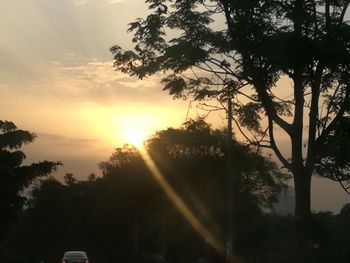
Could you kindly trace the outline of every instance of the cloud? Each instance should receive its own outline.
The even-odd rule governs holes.
[[[131,2],[135,0],[73,0],[73,3],[78,6],[81,6],[89,4],[97,4],[95,3],[102,5],[118,4],[119,3]],[[34,0],[34,2],[41,3],[47,3],[53,0]],[[59,0],[61,1],[63,0]],[[67,0],[69,1],[71,0]]]
[[[171,99],[166,93],[162,91],[159,83],[161,76],[157,75],[141,80],[115,71],[113,67],[113,62],[95,59],[91,60],[80,58],[73,54],[66,54],[65,59],[52,61],[48,72],[46,76],[28,80],[22,84],[21,92],[27,93],[25,95],[55,100],[60,99],[67,102],[94,103],[107,106],[115,104],[128,102],[128,104],[144,104],[155,103],[159,104],[166,103]]]
[[[74,138],[56,134],[40,133],[36,134],[39,140],[43,140],[48,141],[52,144],[54,144],[58,146],[62,146],[67,147],[65,146],[72,147],[90,147],[92,143],[93,144],[101,143],[101,141],[96,139],[82,138]]]
[[[90,2],[88,1],[90,0],[76,0],[75,3],[77,5],[84,5]]]
[[[84,5],[91,3],[96,3],[102,5],[106,5],[115,4],[124,3],[128,1],[126,0],[75,0],[75,2],[74,3],[79,6]],[[128,0],[129,2],[132,0]]]
[[[1,85],[3,99],[0,103],[4,116],[11,116],[10,119],[39,134],[38,141],[47,141],[50,150],[58,146],[68,150],[69,146],[74,149],[88,146],[97,147],[97,142],[75,139],[80,137],[97,138],[100,142],[101,147],[123,143],[123,130],[128,123],[142,119],[148,119],[148,125],[137,124],[149,134],[154,131],[183,121],[186,115],[188,102],[174,101],[167,93],[163,92],[159,83],[160,75],[141,80],[117,72],[113,69],[112,62],[95,59],[91,60],[80,58],[74,53],[66,55],[64,59],[52,61],[45,77],[34,78],[21,83],[18,87]],[[54,136],[51,134],[64,134],[66,138]]]

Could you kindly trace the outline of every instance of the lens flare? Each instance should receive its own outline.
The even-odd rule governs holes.
[[[127,142],[138,148],[142,147],[144,141],[146,137],[145,133],[139,129],[138,129],[130,127],[124,130],[124,136]]]
[[[193,213],[191,210],[182,199],[176,192],[163,176],[158,168],[144,147],[139,147],[140,153],[146,165],[150,171],[156,181],[160,186],[170,200],[173,204],[187,221],[204,240],[213,248],[223,256],[225,252],[225,246],[207,229]]]

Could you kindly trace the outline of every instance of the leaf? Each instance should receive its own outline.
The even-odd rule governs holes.
[[[260,130],[260,122],[261,118],[259,114],[261,110],[261,105],[257,103],[251,102],[246,104],[235,109],[236,114],[237,113],[239,121],[241,124],[243,126],[254,131],[259,132]]]
[[[11,149],[20,148],[23,144],[27,144],[31,142],[33,142],[36,137],[36,135],[27,131],[21,130],[12,130],[1,134],[0,135],[0,148],[5,148],[7,147]]]
[[[7,132],[12,131],[17,129],[16,125],[12,122],[8,121],[4,121],[0,120],[0,131],[5,132]]]
[[[185,80],[181,77],[179,77],[175,75],[171,75],[161,80],[161,82],[164,86],[163,90],[167,90],[168,91],[170,95],[172,95],[176,98],[178,98],[183,97],[183,93],[184,91],[187,87]]]

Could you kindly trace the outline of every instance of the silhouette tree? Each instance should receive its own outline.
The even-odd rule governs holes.
[[[172,166],[179,166],[184,160],[186,163],[185,170],[176,174],[183,177],[198,177],[203,176],[203,182],[207,179],[202,173],[205,171],[210,171],[212,177],[208,185],[215,183],[216,179],[226,185],[225,176],[227,168],[224,165],[228,157],[226,143],[226,136],[225,131],[211,128],[211,126],[202,119],[185,121],[180,129],[169,128],[158,132],[148,140],[148,151],[158,166],[168,172],[171,171],[166,166],[171,163],[171,170],[174,169]],[[259,209],[271,209],[272,202],[276,200],[276,195],[281,191],[288,176],[280,172],[275,163],[260,155],[249,146],[241,144],[234,140],[233,147],[234,168],[239,175],[238,182],[239,185],[237,189],[242,193],[247,191],[256,204]],[[223,192],[220,186],[219,191]]]
[[[225,164],[228,157],[227,152],[225,131],[214,130],[204,120],[190,121],[184,123],[180,129],[171,128],[157,132],[152,138],[147,141],[147,148],[150,155],[166,179],[199,219],[212,230],[215,235],[224,240],[223,229],[225,218],[226,197],[227,193],[224,189],[227,184],[226,178],[227,168]],[[247,234],[251,229],[258,215],[264,210],[270,209],[272,202],[276,200],[277,195],[285,185],[286,175],[280,173],[275,164],[267,159],[261,156],[247,146],[233,141],[233,152],[232,156],[235,162],[234,169],[239,176],[236,181],[237,185],[234,198],[238,201],[236,205],[234,220],[235,225],[240,226],[237,235],[241,254],[246,257],[250,253],[244,250],[251,241],[252,233]],[[142,162],[138,152],[128,147],[117,149],[108,162],[104,162],[100,164],[105,176],[124,174],[123,169],[132,170],[139,166],[135,161]],[[144,207],[142,198],[135,207]],[[141,170],[147,169],[143,164]]]
[[[298,262],[305,263],[311,261],[310,214],[310,199],[311,177],[315,174],[341,182],[344,189],[349,190],[344,184],[348,178],[349,156],[349,106],[350,25],[345,19],[349,4],[348,0],[279,0],[275,1],[267,0],[181,0],[175,1],[147,0],[151,14],[130,24],[129,30],[134,32],[135,49],[126,51],[117,46],[110,48],[114,55],[116,70],[141,78],[160,72],[167,73],[162,80],[164,89],[176,98],[185,98],[191,96],[198,100],[216,99],[222,102],[228,96],[232,99],[234,116],[233,120],[246,140],[257,146],[271,149],[282,163],[293,175],[296,199],[295,212]],[[290,154],[283,153],[275,134],[278,129],[289,141]],[[173,30],[173,34],[165,35]]]
[[[35,179],[46,176],[56,169],[60,162],[55,162],[44,161],[37,163],[33,163],[29,165],[22,165],[22,164],[26,157],[24,153],[18,149],[20,149],[22,145],[33,142],[36,136],[32,133],[17,128],[13,122],[0,120],[0,209],[1,213],[0,222],[0,241],[3,241],[4,235],[8,229],[15,222],[27,199],[22,193]]]
[[[349,238],[350,232],[350,203],[344,205],[340,212],[337,216],[337,226],[336,224],[337,230],[337,235],[332,239],[336,241],[333,248],[336,252],[336,253],[335,257],[340,259],[339,262],[348,262],[350,259],[350,246],[348,241],[346,240]]]
[[[234,206],[233,225],[235,229],[235,233],[237,252],[244,257],[250,257],[252,250],[251,244],[254,234],[253,227],[258,216],[264,211],[271,210],[272,201],[276,201],[277,195],[282,189],[288,177],[280,172],[274,163],[260,155],[247,145],[240,144],[233,139],[231,143],[232,154],[228,155],[227,134],[222,130],[214,130],[203,119],[195,120],[190,120],[184,123],[181,129],[174,129],[170,128],[159,132],[152,138],[148,142],[150,154],[156,163],[169,179],[184,199],[190,204],[192,208],[209,227],[219,236],[221,240],[225,240],[224,230],[225,212],[228,205]],[[227,176],[227,168],[226,164],[228,158],[234,164],[232,168],[236,176],[232,196],[235,201],[232,205],[228,201]],[[212,219],[204,214],[202,208],[193,196],[199,196],[201,201],[205,204]],[[216,229],[219,221],[220,229]]]
[[[18,225],[10,234],[9,248],[11,260],[32,258],[36,261],[43,257],[48,261],[58,260],[62,252],[68,248],[87,250],[92,259],[101,262],[113,261],[118,255],[118,260],[129,261],[148,260],[153,263],[155,257],[161,255],[174,262],[192,262],[200,257],[208,257],[212,263],[217,255],[191,227],[167,199],[149,171],[138,151],[129,145],[116,149],[108,161],[101,162],[102,177],[89,178],[85,181],[78,181],[73,174],[67,174],[64,184],[52,178],[43,180],[33,192],[27,207],[23,212]],[[223,228],[225,220],[225,193],[222,189],[226,182],[226,160],[225,133],[219,130],[215,130],[202,120],[186,122],[180,129],[166,129],[155,134],[148,142],[148,151],[166,179],[204,225],[222,240],[224,239]],[[234,165],[240,175],[240,191],[235,194],[241,202],[235,220],[241,226],[238,238],[243,258],[248,258],[263,245],[264,240],[256,240],[254,231],[259,215],[271,208],[271,203],[284,186],[284,175],[280,173],[274,163],[264,158],[248,147],[235,142],[233,148],[240,165]]]

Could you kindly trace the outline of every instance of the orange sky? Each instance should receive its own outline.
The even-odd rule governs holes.
[[[94,159],[82,168],[75,167],[68,159],[61,172],[73,172],[79,176],[84,176],[90,171],[96,171],[96,163],[105,160],[112,153],[113,149],[125,142],[124,129],[129,126],[140,129],[149,135],[156,130],[171,126],[177,126],[185,120],[188,102],[174,101],[161,90],[157,76],[141,81],[113,71],[112,56],[108,48],[117,43],[131,48],[131,35],[127,35],[127,24],[136,18],[143,15],[147,9],[141,0],[25,0],[2,0],[0,4],[0,28],[2,35],[0,42],[0,53],[2,58],[0,62],[1,118],[14,121],[19,127],[36,132],[38,136],[37,142],[28,147],[28,157],[32,159],[55,158],[61,160],[80,157]]]
[[[143,0],[0,0],[0,90],[1,94],[0,107],[1,111],[0,119],[11,120],[19,127],[35,132],[38,136],[37,142],[25,148],[29,161],[47,160],[63,160],[65,166],[60,169],[60,175],[71,172],[82,178],[93,172],[98,173],[97,163],[106,160],[111,154],[114,148],[126,141],[124,134],[128,127],[140,129],[149,135],[157,130],[172,126],[177,127],[185,120],[189,102],[175,101],[160,88],[158,75],[142,81],[115,72],[112,67],[112,56],[108,49],[115,44],[128,48],[132,47],[131,34],[127,34],[127,24],[136,18],[145,16],[147,8]],[[350,201],[337,186],[317,180],[313,199],[314,209],[328,209],[337,211],[343,203]],[[211,119],[219,126],[225,125],[224,113]],[[194,118],[201,112],[193,106],[188,117]],[[329,196],[325,195],[325,190],[320,191],[316,189],[329,189]],[[288,152],[286,141],[282,140],[286,152]]]

